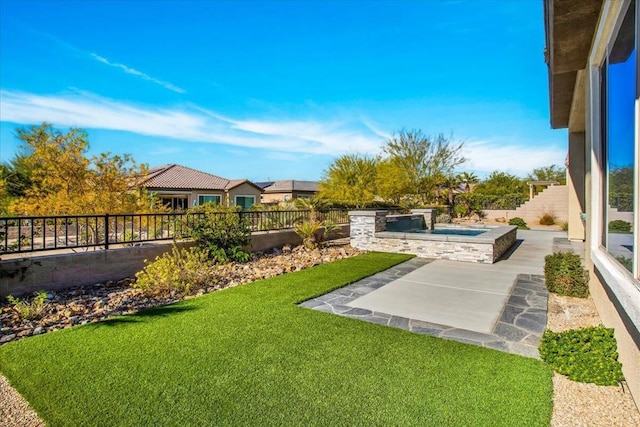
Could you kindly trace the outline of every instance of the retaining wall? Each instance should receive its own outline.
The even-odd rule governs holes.
[[[86,286],[110,280],[115,281],[133,276],[144,267],[146,259],[150,260],[172,249],[172,242],[157,242],[138,246],[117,248],[106,250],[91,250],[84,252],[72,253],[68,252],[46,255],[41,252],[31,256],[0,261],[0,271],[14,273],[15,277],[0,277],[0,298],[10,294],[16,296],[39,290],[56,290],[76,286]],[[283,230],[279,231],[259,232],[252,233],[250,251],[258,252],[287,245],[295,246],[301,243],[300,237],[292,230]],[[341,233],[329,237],[334,238],[349,236],[349,226],[343,224]],[[192,247],[194,242],[176,242],[177,247]]]

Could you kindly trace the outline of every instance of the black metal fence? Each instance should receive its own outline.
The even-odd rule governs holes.
[[[122,214],[21,217],[0,217],[0,254],[20,253],[61,249],[92,248],[90,247],[109,249],[110,245],[131,245],[154,241],[180,239],[192,224],[204,218],[205,213],[156,213],[154,214]],[[294,210],[292,211],[249,211],[231,212],[245,222],[252,232],[273,230],[290,229],[303,222],[311,219],[312,210]],[[314,212],[318,221],[331,221],[337,224],[349,223],[348,211],[335,209]],[[214,221],[229,212],[221,212],[209,214]]]

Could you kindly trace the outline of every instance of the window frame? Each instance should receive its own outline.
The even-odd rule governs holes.
[[[606,114],[603,110],[603,96],[602,87],[605,83],[606,72],[601,72],[606,66],[607,55],[619,32],[628,8],[632,5],[632,0],[624,0],[620,2],[604,2],[601,17],[594,39],[593,46],[589,59],[589,95],[588,100],[590,120],[589,134],[592,140],[591,149],[591,190],[590,213],[591,217],[590,232],[590,258],[598,271],[617,294],[636,295],[632,298],[640,301],[637,291],[640,287],[640,267],[639,234],[640,218],[639,212],[640,198],[638,184],[640,177],[640,151],[638,146],[640,139],[640,103],[637,96],[640,90],[636,88],[635,110],[634,155],[634,231],[633,235],[634,253],[634,271],[630,272],[614,259],[603,244],[608,231],[605,221],[607,217],[605,210],[608,206],[608,193],[605,187],[608,163],[606,154],[605,137]],[[640,1],[636,0],[636,32],[635,36],[636,50],[636,81],[640,72],[638,55],[639,39],[639,29]],[[636,290],[632,290],[628,286],[633,286]]]
[[[254,195],[244,195],[240,194],[234,196],[234,200],[235,206],[239,206],[243,208],[244,209],[248,209],[252,206],[256,204],[256,196]],[[249,208],[245,207],[242,205],[238,204],[238,199],[239,197],[250,198],[254,199],[252,204]]]
[[[207,202],[201,203],[200,200],[201,197],[217,197],[218,199],[218,201],[214,204],[219,205],[223,204],[222,203],[222,195],[218,194],[198,194],[197,197],[198,205],[202,205],[206,203],[210,203],[211,202]]]

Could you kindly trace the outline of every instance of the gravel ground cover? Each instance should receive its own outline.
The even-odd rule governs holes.
[[[153,307],[168,304],[183,299],[183,295],[166,295],[155,298],[147,297],[131,286],[133,279],[129,278],[120,281],[100,283],[90,286],[70,288],[62,291],[49,292],[46,307],[42,316],[35,320],[21,319],[17,312],[10,303],[5,300],[0,305],[0,345],[15,340],[71,327],[75,325],[97,322],[114,316],[132,313]],[[197,290],[187,298],[242,284],[264,279],[357,255],[360,251],[344,244],[334,244],[320,249],[307,250],[300,246],[292,249],[286,246],[281,250],[258,254],[248,263],[230,263],[214,267],[209,288]]]
[[[551,427],[565,427],[588,426],[600,427],[621,426],[640,426],[640,414],[627,388],[612,386],[600,386],[589,383],[581,383],[573,381],[562,375],[554,372],[554,405]],[[547,329],[557,332],[583,327],[599,325],[601,321],[594,304],[590,298],[580,298],[561,296],[549,293]]]

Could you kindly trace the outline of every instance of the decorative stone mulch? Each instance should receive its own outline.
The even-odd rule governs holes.
[[[347,245],[339,245],[332,243],[329,247],[313,250],[308,250],[300,246],[292,249],[286,246],[282,249],[255,255],[251,261],[243,264],[233,263],[212,267],[209,275],[210,283],[208,287],[195,290],[193,294],[184,296],[180,294],[165,295],[160,297],[147,297],[138,290],[132,287],[133,279],[126,279],[116,282],[99,283],[92,286],[70,288],[62,291],[49,291],[46,305],[41,317],[34,320],[21,319],[16,309],[4,299],[0,304],[0,345],[14,340],[70,327],[104,320],[110,317],[137,312],[142,310],[229,287],[275,276],[356,255],[362,252]],[[33,298],[29,296],[25,300],[29,301]]]
[[[539,359],[538,346],[547,321],[547,302],[548,292],[544,285],[544,276],[521,274],[517,276],[516,282],[501,314],[491,334],[483,333],[372,311],[366,309],[350,307],[348,303],[381,287],[432,261],[427,259],[415,258],[390,269],[314,299],[301,303],[300,306],[325,312],[407,330],[417,333],[429,335],[495,349],[506,352]]]

